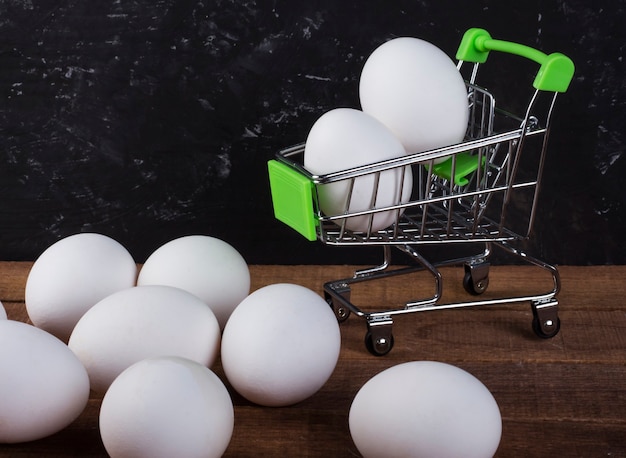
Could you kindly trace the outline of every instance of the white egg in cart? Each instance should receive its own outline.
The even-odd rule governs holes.
[[[306,139],[304,155],[304,166],[311,173],[319,176],[404,156],[406,152],[400,141],[379,121],[362,111],[350,108],[337,108],[324,113],[313,125]],[[406,167],[382,171],[378,179],[373,172],[355,178],[352,190],[350,180],[344,180],[318,185],[319,209],[327,216],[341,215],[347,212],[357,212],[370,210],[373,202],[375,208],[384,208],[408,202],[411,196],[413,181],[411,167]],[[376,231],[387,228],[394,223],[402,210],[377,211],[371,219],[371,213],[334,220],[339,226],[345,222],[346,229],[359,232]]]
[[[501,414],[493,396],[483,383],[470,373],[458,367],[445,363],[433,361],[412,361],[393,366],[375,375],[364,384],[355,396],[349,411],[349,427],[352,438],[360,453],[365,457],[442,457],[491,458],[499,446],[502,430]]]
[[[400,37],[385,42],[371,53],[363,67],[359,83],[359,94],[362,110],[376,118],[389,128],[402,143],[409,154],[421,152],[462,142],[468,126],[469,112],[468,94],[464,80],[453,61],[438,47],[424,40],[411,37]],[[444,161],[445,157],[435,161]]]

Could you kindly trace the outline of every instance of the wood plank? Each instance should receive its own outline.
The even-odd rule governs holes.
[[[0,299],[3,303],[10,302],[24,302],[24,291],[28,274],[32,266],[33,262],[0,262]]]
[[[364,348],[365,320],[353,315],[341,325],[342,348],[339,362],[330,380],[317,394],[297,405],[283,408],[267,408],[254,405],[242,398],[228,385],[235,407],[235,432],[225,456],[240,457],[271,456],[359,456],[348,431],[347,417],[352,399],[368,378],[393,365],[410,360],[437,360],[457,365],[478,377],[491,391],[499,404],[503,419],[503,436],[496,457],[607,456],[626,456],[626,304],[622,299],[626,291],[626,266],[560,267],[563,288],[559,296],[561,332],[552,339],[538,339],[529,325],[532,316],[529,304],[524,303],[399,315],[394,321],[395,347],[388,356],[374,358]],[[0,456],[106,456],[98,431],[99,396],[94,395],[82,415],[66,429],[48,438],[24,444],[0,445]],[[321,293],[323,282],[351,276],[356,266],[256,266],[250,266],[253,290],[268,284],[286,282],[301,284]],[[352,300],[370,306],[400,304],[408,297],[433,293],[432,277],[422,272],[408,278],[394,277],[383,282],[367,282],[354,287]],[[550,288],[550,281],[534,268],[523,266],[494,266],[491,270],[488,297],[526,295],[532,290]],[[0,263],[0,296],[11,318],[26,320],[22,291],[31,263]],[[463,270],[458,268],[442,268],[445,288],[444,299],[452,302],[468,299],[462,285]],[[225,380],[219,361],[213,369]]]

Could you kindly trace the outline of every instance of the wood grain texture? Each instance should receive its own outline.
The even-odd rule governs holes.
[[[537,338],[531,330],[532,314],[528,303],[401,315],[394,320],[395,347],[386,357],[373,357],[366,351],[363,340],[366,328],[365,321],[353,315],[342,325],[342,350],[335,372],[325,386],[310,398],[292,407],[268,408],[254,405],[242,398],[228,385],[235,407],[235,431],[225,456],[240,457],[273,456],[360,456],[350,437],[347,420],[352,400],[362,385],[375,374],[395,364],[412,360],[435,360],[451,363],[472,373],[488,387],[498,402],[503,420],[503,435],[496,457],[579,457],[626,457],[626,306],[623,300],[626,293],[626,266],[570,267],[559,267],[562,281],[559,303],[562,326],[559,335],[547,340]],[[106,456],[98,431],[99,397],[94,395],[82,415],[66,429],[45,439],[24,444],[0,445],[0,456],[36,457],[87,456]],[[351,276],[355,266],[268,266],[252,265],[252,290],[271,283],[287,282],[300,284],[321,293],[323,282]],[[361,284],[353,292],[352,301],[360,306],[389,305],[424,294],[431,294],[433,280],[423,272],[411,276]],[[550,286],[543,273],[531,267],[499,266],[491,268],[489,295],[526,295]],[[0,297],[11,319],[28,320],[24,305],[24,287],[31,263],[0,263]],[[463,269],[444,268],[444,300],[452,302],[467,299],[462,284]],[[213,369],[225,380],[219,363]]]

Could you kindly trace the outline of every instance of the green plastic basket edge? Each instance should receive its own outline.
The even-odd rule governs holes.
[[[454,184],[461,186],[464,186],[468,184],[467,176],[469,175],[478,169],[478,156],[465,152],[458,154],[456,159]],[[432,171],[437,175],[450,181],[452,173],[452,156],[445,161],[434,165]],[[482,156],[482,165],[484,165],[486,157]],[[428,164],[424,166],[428,168]]]
[[[310,179],[288,165],[277,160],[269,160],[268,165],[270,187],[275,218],[295,230],[308,240],[314,242],[317,238],[317,228],[319,223],[313,207],[313,189],[314,185]]]

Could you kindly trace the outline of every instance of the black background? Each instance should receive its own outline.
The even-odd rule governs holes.
[[[431,41],[452,57],[466,28],[483,27],[495,37],[569,55],[577,66],[570,89],[558,102],[535,233],[526,246],[534,254],[556,264],[626,264],[625,154],[626,88],[624,77],[625,1],[470,1],[434,0],[294,1],[76,0],[0,0],[0,260],[34,260],[45,248],[61,237],[88,230],[115,237],[140,263],[161,244],[178,236],[201,233],[221,238],[236,247],[249,263],[369,263],[371,250],[339,248],[308,242],[273,218],[265,165],[278,149],[303,141],[316,118],[336,107],[358,107],[358,78],[366,58],[381,43],[398,36],[412,36]],[[514,106],[525,103],[535,70],[517,62],[497,68],[489,88],[503,94],[499,99]]]

